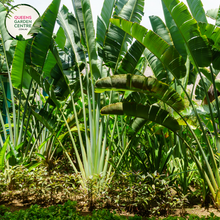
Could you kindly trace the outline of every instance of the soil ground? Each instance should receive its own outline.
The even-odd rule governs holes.
[[[191,208],[187,208],[185,209],[186,213],[186,214],[190,214],[197,215],[201,217],[202,216],[210,216],[211,213],[213,213],[217,216],[220,217],[220,210],[218,210],[214,208],[205,209],[204,207],[202,208],[198,205],[196,206],[195,206]],[[182,210],[179,209],[175,210],[175,211],[173,215],[176,216],[181,216],[181,211]]]

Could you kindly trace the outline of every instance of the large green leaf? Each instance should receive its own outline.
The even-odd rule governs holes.
[[[170,13],[167,8],[162,1],[163,10],[166,23],[167,27],[168,28],[170,33],[172,37],[172,40],[176,49],[181,55],[185,60],[187,56],[187,54],[185,46],[185,42],[182,35],[181,36],[181,32],[179,31],[177,26]]]
[[[164,3],[176,24],[183,37],[189,51],[191,55],[191,58],[190,56],[192,62],[199,67],[206,67],[210,65],[212,59],[212,55],[211,51],[209,47],[209,43],[206,37],[201,35],[200,31],[199,30],[197,22],[192,16],[188,10],[187,6],[183,3],[178,0],[163,0]]]
[[[203,23],[199,23],[199,26],[201,33],[207,37],[211,43],[210,44],[212,51],[212,62],[214,69],[216,69],[220,70],[220,27],[216,27],[215,25]]]
[[[32,67],[29,73],[30,75],[33,79],[34,79],[49,96],[50,98],[57,107],[60,107],[60,105],[59,101],[58,101],[54,90],[52,85],[46,80],[48,79],[44,79],[42,75],[34,69]]]
[[[55,86],[54,92],[55,92],[57,98],[59,98],[61,100],[65,100],[67,97],[69,93],[69,92],[66,80],[63,78],[65,77],[60,69],[58,65],[55,65],[51,71],[50,74],[53,79],[53,83]]]
[[[6,29],[5,22],[5,18],[7,13],[6,9],[2,3],[0,1],[0,71],[1,71],[6,73],[8,71],[8,67],[7,66],[11,65],[12,60],[13,58],[14,50],[12,50],[12,45],[15,46],[16,44],[16,40],[12,40]],[[7,57],[7,62],[6,60]]]
[[[206,15],[204,10],[203,5],[201,1],[202,0],[187,0],[188,5],[193,16],[197,21],[198,22],[202,22],[207,23]]]
[[[144,0],[128,0],[126,4],[124,5],[122,9],[117,15],[118,16],[124,19],[126,19],[133,22],[140,23],[142,19],[144,6]]]
[[[45,92],[50,91],[49,87],[53,87],[53,91],[51,95],[47,93],[50,97],[56,104],[56,98],[63,100],[67,98],[69,91],[67,84],[69,79],[72,84],[74,80],[70,72],[66,72],[68,76],[66,76],[63,70],[63,63],[65,66],[65,61],[61,61],[59,52],[62,49],[57,48],[55,42],[52,38],[52,33],[51,35],[45,30],[48,19],[49,19],[48,25],[51,24],[51,33],[53,32],[52,23],[55,22],[58,11],[57,5],[55,6],[58,2],[54,1],[48,8],[45,12],[41,22],[42,24],[39,32],[32,42],[30,40],[27,44],[25,53],[25,57],[28,64],[32,64],[32,57],[29,57],[29,54],[31,54],[36,37],[39,35],[43,37],[38,40],[44,42],[44,37],[49,39],[47,39],[49,43],[47,48],[42,48],[43,52],[45,56],[41,67],[43,68],[43,73],[42,77],[34,76],[35,79],[40,86],[44,85],[43,86]],[[63,29],[60,29],[57,34],[56,39],[55,39],[60,46],[60,47],[64,47],[66,39]],[[64,6],[60,13],[66,14],[66,18],[68,23],[69,16],[68,9]],[[49,16],[51,12],[53,15],[50,20]],[[47,34],[43,35],[40,31],[46,32]],[[68,36],[69,40],[74,35]],[[33,73],[33,68],[30,74],[31,76]],[[47,82],[45,87],[43,81]],[[60,41],[64,40],[64,44]],[[43,25],[45,21],[45,25]],[[63,18],[62,16],[59,17]],[[52,83],[52,85],[49,84]]]
[[[130,128],[129,133],[133,133],[132,134],[139,132],[138,131],[149,121],[143,118],[138,118],[138,117],[134,119],[131,124]]]
[[[172,76],[166,69],[162,62],[151,52],[147,49],[145,49],[144,54],[144,56],[148,62],[148,64],[152,71],[155,77],[159,80],[163,82],[167,82],[171,81],[170,79],[170,75]]]
[[[220,9],[216,8],[215,9],[211,9],[206,12],[207,17],[212,18],[210,19],[216,20],[216,19],[218,15],[218,10]]]
[[[51,79],[51,77],[50,73],[52,69],[56,64],[56,60],[52,52],[50,50],[47,55],[45,63],[43,68],[43,72],[44,78],[47,77],[47,79]],[[56,34],[56,36],[55,41],[59,49],[66,50],[64,49],[66,42],[66,37],[63,29],[60,27]],[[60,54],[60,59],[62,59],[62,53],[63,52],[66,56],[66,53],[62,51]],[[65,65],[64,63],[63,66]],[[59,15],[58,16],[59,18]]]
[[[156,79],[155,78],[142,76],[126,74],[127,75],[117,75],[109,77],[104,78],[97,81],[96,84],[95,92],[100,93],[106,91],[128,91],[141,92],[146,94],[150,97],[153,97],[158,99],[169,105],[174,109],[178,111],[182,111],[185,107],[184,102],[178,93],[173,89],[166,84],[161,82]]]
[[[113,11],[115,2],[117,0],[105,0],[103,4],[102,10],[101,13],[101,17],[98,16],[97,23],[97,41],[102,47],[104,42],[104,41],[106,33],[109,27],[110,23],[110,21],[109,21],[112,16]]]
[[[173,45],[172,39],[170,34],[167,28],[162,20],[157,16],[149,16],[149,17],[153,31],[163,39],[170,45]]]
[[[37,110],[31,109],[32,111],[32,113],[36,118],[38,120],[53,134],[55,134],[56,124],[57,126],[57,121],[55,117],[52,117],[54,116],[48,113],[48,112],[43,109],[40,110],[40,111],[36,109]]]
[[[84,33],[85,41],[88,55],[89,61],[90,71],[92,76],[94,76],[97,80],[100,76],[100,72],[99,69],[97,65],[98,61],[96,49],[95,34],[93,23],[92,12],[91,13],[90,1],[88,0],[74,0],[73,3],[75,11],[76,17],[78,19],[78,23],[81,28],[82,33]]]
[[[77,19],[80,31],[80,40],[83,45],[85,45],[86,39],[85,27],[84,20],[84,15],[82,7],[82,3],[81,0],[72,0],[72,2],[76,18]]]
[[[129,73],[134,74],[135,70],[136,67],[143,52],[145,48],[140,42],[136,41],[134,41],[134,42],[129,49],[125,55],[118,70],[118,73],[122,74],[126,74]]]
[[[4,41],[5,42],[10,39],[11,39],[11,38],[6,29],[5,22],[5,17],[7,13],[6,9],[2,3],[0,1],[0,25],[1,37]]]
[[[36,36],[35,36],[31,46],[30,51],[31,63],[37,66],[43,67],[45,62],[51,41],[52,36],[54,27],[56,20],[60,3],[60,0],[53,0],[53,2],[49,5],[47,9],[44,13],[42,17],[40,30],[39,31]]]
[[[207,11],[207,16],[215,20],[216,20],[216,26],[219,26],[220,28],[220,5],[219,8],[213,9]]]
[[[51,40],[50,47],[50,51],[54,57],[55,61],[56,64],[53,67],[50,72],[50,78],[48,79],[52,79],[53,84],[54,88],[54,91],[57,97],[62,100],[66,99],[68,95],[70,92],[68,86],[69,83],[67,78],[69,78],[72,83],[73,80],[70,74],[69,77],[66,76],[63,70],[62,66],[62,62],[59,55],[58,49],[55,44],[54,40]],[[68,71],[67,74],[69,74]]]
[[[51,77],[50,73],[52,69],[56,64],[56,60],[53,55],[51,51],[48,51],[48,53],[44,64],[43,71],[43,77],[49,79],[51,79]]]
[[[140,25],[136,23],[134,23],[121,19],[111,19],[111,22],[118,27],[119,27],[127,33],[138,40],[141,43],[149,50],[158,57],[158,58],[175,77],[180,78],[184,77],[186,73],[185,61],[177,51],[174,46],[170,45],[161,38],[151,30],[148,31],[147,29]]]
[[[207,38],[212,40],[214,49],[220,50],[220,27],[216,27],[215,25],[203,23],[199,23],[199,27],[202,34],[207,36]]]
[[[6,152],[9,142],[9,140],[10,136],[8,136],[4,144],[3,145],[3,146],[0,150],[0,170],[3,171],[4,169],[5,160]]]
[[[123,31],[121,30],[117,27],[113,25],[111,25],[105,38],[103,50],[103,55],[104,61],[107,65],[116,70],[121,59],[125,54],[127,51],[127,44],[131,44],[132,42],[132,38]],[[118,14],[118,16],[129,21],[133,22],[140,23],[140,22],[142,18],[144,6],[144,1],[142,0],[128,0],[128,2],[126,3]]]
[[[63,28],[60,27],[56,35],[56,36],[55,40],[59,48],[62,48],[60,49],[64,50],[64,47],[66,42],[66,38]],[[59,13],[58,16],[59,18]]]
[[[76,65],[80,65],[80,62],[85,62],[84,53],[82,49],[78,43],[79,43],[80,34],[77,26],[77,22],[73,15],[69,13],[68,8],[67,10],[66,6],[63,6],[61,10],[58,15],[58,22],[63,29],[66,37],[67,39],[67,47],[70,47],[74,53],[76,62],[75,66]]]
[[[69,92],[65,75],[62,68],[62,63],[60,59],[58,51],[56,46],[54,40],[51,40],[49,49],[50,49],[47,55],[43,71],[49,71],[41,75],[41,72],[42,71],[38,71],[38,72],[33,69],[32,68],[30,72],[29,73],[35,80],[44,90],[48,95],[50,95],[46,92],[49,91],[49,87],[53,87],[53,92],[51,93],[55,96],[53,98],[51,97],[49,98],[63,100],[67,98]],[[36,75],[33,76],[33,71],[37,72]],[[45,85],[44,82],[48,82]],[[26,50],[27,52],[27,49],[28,45],[27,45]]]
[[[15,88],[21,88],[21,86],[27,89],[29,88],[31,80],[31,78],[27,72],[25,68],[25,64],[24,57],[25,53],[26,41],[18,41],[15,52],[13,61],[11,73],[11,77],[12,83]]]
[[[101,109],[101,114],[125,115],[143,118],[154,122],[166,127],[171,130],[175,132],[179,130],[180,128],[179,124],[178,123],[174,118],[170,116],[168,112],[155,105],[144,105],[133,103],[117,103],[109,105]]]

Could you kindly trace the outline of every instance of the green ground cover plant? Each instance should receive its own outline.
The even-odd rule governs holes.
[[[127,219],[126,217],[120,216],[110,212],[109,210],[102,210],[94,211],[90,217],[90,215],[86,216],[82,216],[77,212],[75,207],[76,203],[71,201],[67,201],[64,205],[51,206],[47,208],[41,208],[40,206],[36,205],[31,206],[30,208],[24,211],[24,210],[17,211],[13,213],[7,211],[4,207],[1,207],[1,211],[4,212],[1,218],[2,219],[6,220],[7,218],[9,220],[34,219],[74,219],[78,220],[83,219],[89,219],[93,220],[104,219],[108,220],[113,219],[118,220],[123,219]],[[135,216],[133,217],[129,217],[130,220],[135,219],[133,220],[143,219],[139,216]]]
[[[121,216],[117,214],[106,209],[93,211],[91,215],[82,216],[78,211],[77,213],[75,206],[76,206],[76,202],[68,201],[63,205],[51,206],[47,208],[41,208],[40,206],[36,205],[31,206],[29,209],[24,210],[16,211],[12,213],[8,211],[5,207],[1,206],[0,205],[1,214],[2,212],[1,219],[6,220],[19,220],[24,219],[28,220],[35,219],[58,219],[72,219],[79,220],[84,219],[99,220],[103,219],[104,220],[120,220],[124,219],[135,220],[142,220],[142,217],[137,215],[130,217]],[[215,216],[212,212],[209,216],[204,216],[200,217],[195,215],[190,215],[186,217],[182,217],[170,216],[162,219],[169,220],[197,219],[200,220],[216,220],[220,219],[220,217]],[[157,219],[154,217],[152,217],[147,219],[152,220]],[[159,219],[161,218],[156,218]]]

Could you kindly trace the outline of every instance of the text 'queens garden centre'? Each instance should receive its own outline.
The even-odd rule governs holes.
[[[33,37],[29,33],[34,23],[40,16],[40,15],[36,9],[29,5],[25,4],[19,4],[21,5],[17,5],[11,8],[6,16],[5,23],[8,32],[13,38],[18,39],[29,39]],[[20,37],[22,34],[22,38]]]
[[[14,27],[17,28],[31,28],[32,24],[32,17],[30,16],[14,16],[14,24],[15,22]]]

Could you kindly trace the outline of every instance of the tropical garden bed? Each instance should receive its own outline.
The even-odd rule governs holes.
[[[41,167],[35,168],[31,172],[23,166],[18,166],[10,169],[11,183],[7,185],[6,177],[1,174],[1,189],[0,204],[4,204],[12,212],[29,209],[32,206],[37,204],[42,207],[49,207],[53,205],[62,205],[68,200],[74,201],[71,205],[82,215],[87,215],[91,214],[93,210],[108,210],[113,211],[119,215],[124,216],[134,216],[135,214],[148,217],[152,216],[156,217],[179,216],[187,217],[188,214],[193,214],[201,217],[208,216],[213,212],[216,216],[220,216],[220,214],[212,201],[206,201],[206,204],[202,200],[202,192],[198,190],[199,188],[194,186],[190,188],[195,190],[197,188],[197,192],[193,190],[185,196],[181,193],[174,190],[176,187],[165,180],[165,178],[157,173],[144,175],[140,173],[120,173],[115,176],[109,186],[97,191],[97,184],[101,179],[92,179],[87,182],[87,190],[83,190],[80,186],[78,177],[70,173],[62,172],[56,169],[49,173],[45,168]]]
[[[72,210],[68,213],[76,216],[76,209],[82,212],[95,210],[96,219],[112,215],[104,209],[114,210],[119,214],[123,212],[153,217],[172,215],[177,208],[183,214],[194,206],[209,207],[217,209],[220,207],[220,143],[219,139],[220,123],[219,96],[220,84],[217,78],[220,70],[220,9],[214,9],[205,13],[200,0],[188,1],[188,6],[176,0],[163,0],[162,4],[165,18],[165,24],[158,16],[150,16],[152,30],[148,30],[140,25],[143,14],[144,0],[105,0],[95,33],[92,18],[92,14],[89,0],[73,0],[74,15],[64,6],[59,10],[60,0],[53,0],[44,13],[35,23],[29,33],[34,37],[24,41],[20,35],[15,40],[8,35],[4,22],[8,8],[0,2],[0,75],[2,110],[0,114],[1,131],[0,140],[0,202],[9,206],[15,202],[28,207],[32,204],[52,207],[48,212],[54,212],[60,219],[62,212],[67,213],[66,206]],[[35,216],[39,210],[39,206],[33,206],[30,210],[16,215],[24,216],[33,211]],[[146,68],[152,68],[152,77],[146,77],[145,73]],[[215,25],[207,23],[207,16],[213,19]],[[56,21],[60,25],[57,32],[53,33]],[[67,204],[53,208],[52,204]],[[142,219],[136,215],[133,219]],[[189,90],[191,84],[193,89]]]
[[[104,219],[109,220],[107,219],[116,220],[124,219],[137,220],[144,220],[146,219],[150,220],[157,219],[154,217],[142,217],[137,215],[123,214],[119,214],[114,211],[110,211],[105,209],[101,210],[95,210],[92,212],[78,212],[75,207],[75,203],[68,200],[63,206],[61,205],[51,206],[47,208],[41,208],[37,205],[32,206],[28,209],[25,210],[21,209],[19,211],[11,212],[7,211],[10,210],[2,205],[0,210],[1,212],[2,219],[10,219],[8,220],[15,219],[71,219]],[[157,218],[158,219],[170,220],[179,219],[219,219],[218,214],[217,216],[212,212],[205,212],[201,209],[196,209],[197,213],[190,212],[179,218],[178,211],[173,216]]]

